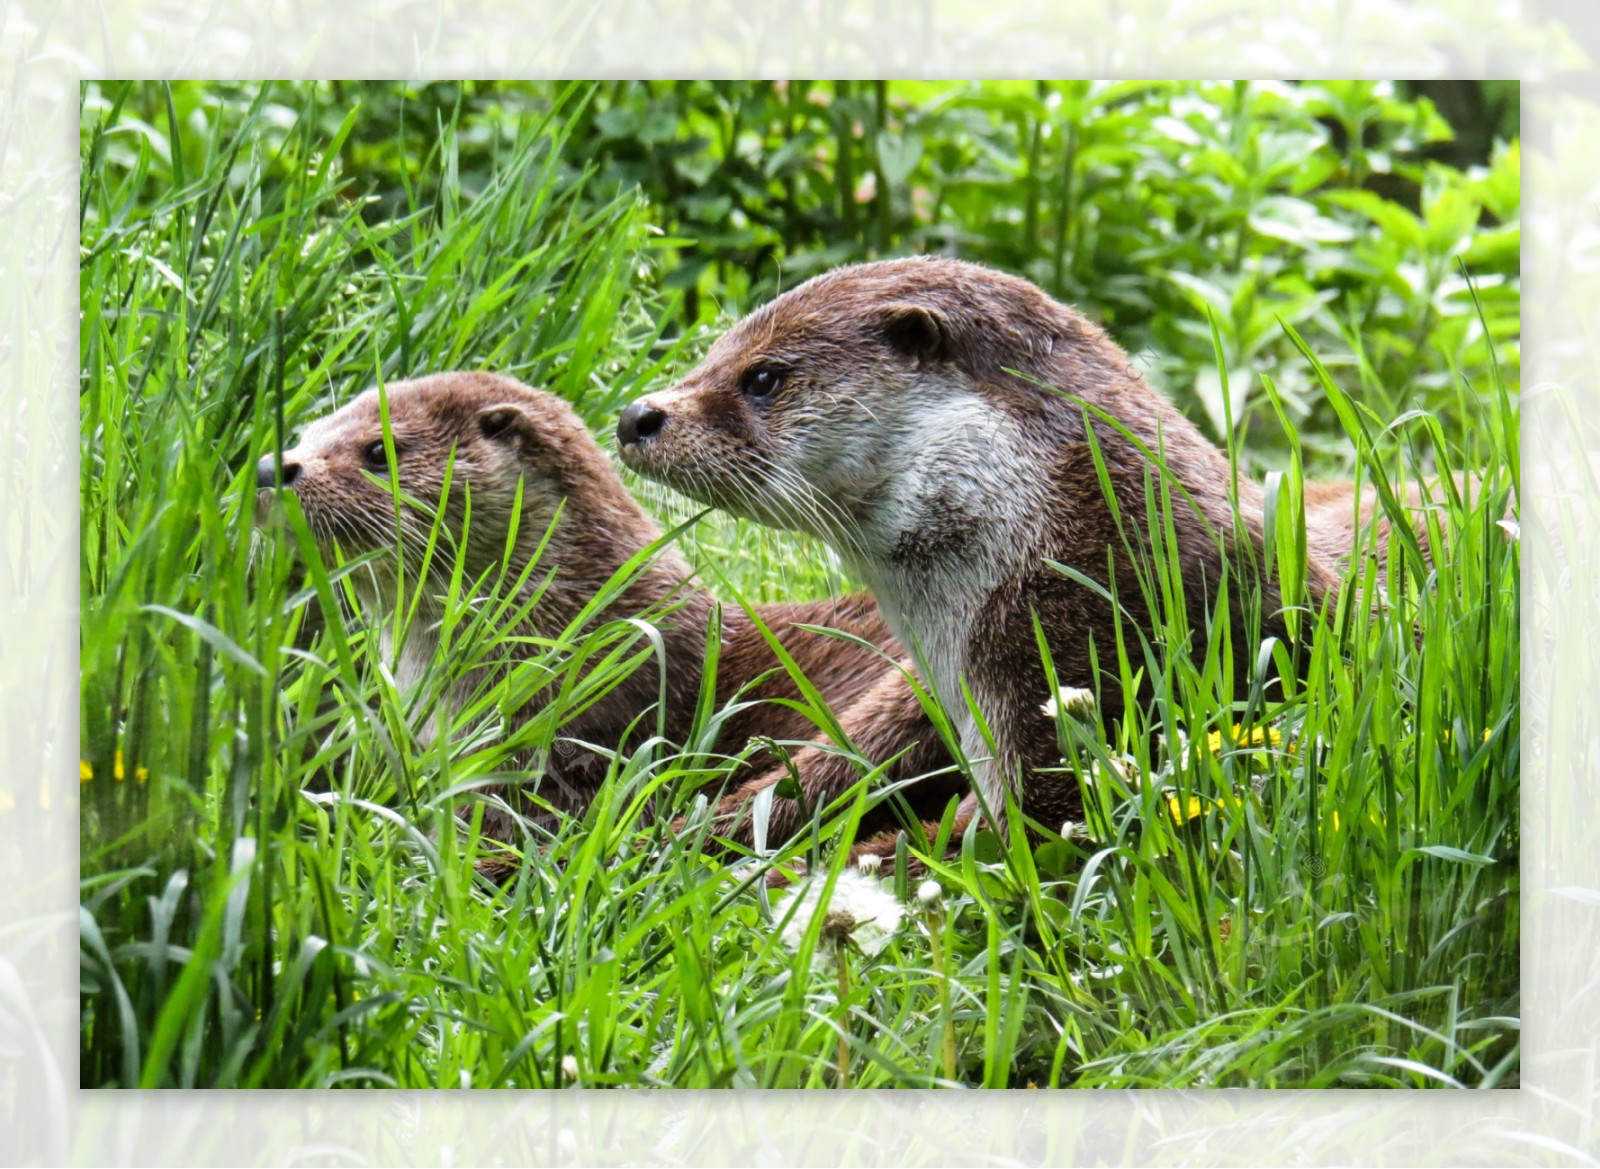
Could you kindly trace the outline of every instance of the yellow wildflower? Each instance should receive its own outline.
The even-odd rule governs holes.
[[[1232,740],[1234,745],[1241,747],[1277,747],[1281,741],[1281,734],[1277,729],[1270,727],[1251,727],[1247,735],[1241,737],[1242,727],[1236,723],[1233,727]],[[1208,732],[1206,739],[1207,748],[1214,754],[1220,753],[1224,745],[1223,737],[1220,731]]]
[[[126,781],[126,770],[123,752],[119,749],[114,752],[112,773],[115,780],[119,782]],[[91,763],[85,760],[80,759],[80,784],[89,782],[94,779],[94,771]],[[148,780],[149,772],[147,767],[139,766],[134,769],[134,777],[137,782],[143,783]]]
[[[1218,810],[1239,809],[1243,803],[1243,797],[1233,793],[1225,793],[1218,797],[1205,799],[1197,795],[1190,795],[1186,799],[1172,793],[1172,789],[1168,789],[1166,798],[1169,815],[1175,824],[1181,825]]]
[[[1332,829],[1336,831],[1340,829],[1341,823],[1340,817],[1337,810],[1332,810],[1329,815]],[[1384,824],[1375,812],[1368,812],[1366,818],[1373,826],[1381,828]]]

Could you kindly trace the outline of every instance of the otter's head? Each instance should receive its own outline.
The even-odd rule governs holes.
[[[846,267],[813,278],[745,318],[717,342],[702,363],[675,386],[637,400],[624,411],[617,431],[622,457],[631,467],[707,503],[766,524],[808,531],[868,560],[887,554],[932,509],[944,523],[984,523],[987,509],[1005,504],[996,485],[986,482],[986,468],[1017,435],[1018,422],[1050,395],[1002,372],[1005,368],[1048,371],[1058,344],[1083,341],[1099,331],[1027,282],[970,263],[922,257]]]
[[[348,554],[399,547],[410,566],[420,563],[442,503],[444,533],[433,556],[435,566],[452,562],[452,548],[465,542],[467,571],[475,574],[501,561],[513,519],[519,547],[535,547],[566,500],[581,496],[580,506],[603,513],[606,521],[649,525],[627,498],[609,462],[568,403],[498,374],[443,373],[385,387],[395,471],[402,500],[397,522],[378,390],[372,388],[336,411],[308,425],[295,446],[282,454],[282,486],[297,495],[311,530],[325,553],[336,543]],[[258,487],[265,491],[277,485],[277,460],[269,454],[258,463]]]

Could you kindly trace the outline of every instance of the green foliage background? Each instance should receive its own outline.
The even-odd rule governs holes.
[[[859,1084],[1508,1084],[1516,1081],[1517,557],[1497,522],[1515,508],[1520,284],[1515,83],[1483,83],[1476,96],[1498,122],[1462,135],[1407,86],[1383,83],[945,82],[87,84],[82,120],[83,1082],[87,1085],[564,1084],[638,1084],[799,1086],[832,1082],[841,1016]],[[421,747],[364,631],[337,618],[337,572],[291,585],[291,543],[252,537],[253,464],[301,424],[378,379],[460,367],[495,367],[565,396],[604,435],[622,404],[686,367],[721,322],[814,272],[847,260],[941,250],[1024,274],[1104,322],[1144,372],[1219,441],[1237,444],[1245,471],[1381,478],[1470,470],[1480,489],[1438,500],[1432,521],[1458,554],[1435,572],[1409,553],[1389,563],[1391,604],[1270,717],[1309,753],[1238,744],[1213,664],[1172,660],[1165,713],[1208,749],[1190,758],[1135,752],[1144,783],[1099,788],[1092,839],[1064,840],[1028,860],[985,833],[966,840],[937,919],[918,918],[843,998],[774,940],[784,910],[759,889],[762,862],[721,866],[665,840],[645,795],[688,810],[726,771],[671,754],[622,760],[609,796],[540,847],[522,879],[500,892],[466,879],[474,839],[456,840],[451,803],[502,762],[493,747]],[[754,600],[822,594],[845,585],[825,549],[713,516],[683,536],[715,589]],[[858,813],[863,786],[797,848],[826,867]],[[611,622],[551,665],[558,671],[628,635]],[[634,484],[668,518],[682,505]]]
[[[1475,104],[1449,89],[1458,116],[1490,119],[1464,125],[1465,145],[1428,99],[1403,96],[1425,82],[700,82],[603,82],[565,127],[560,172],[596,201],[639,190],[659,231],[651,284],[684,297],[668,331],[740,314],[783,288],[836,264],[921,251],[945,251],[1023,275],[1106,325],[1151,381],[1174,396],[1220,441],[1224,415],[1207,313],[1216,319],[1230,376],[1233,414],[1262,458],[1286,453],[1258,378],[1270,375],[1313,454],[1343,455],[1334,420],[1277,323],[1283,319],[1306,335],[1344,387],[1390,418],[1415,405],[1461,422],[1460,383],[1479,384],[1493,352],[1513,388],[1520,355],[1520,160],[1515,82],[1478,82]],[[333,136],[354,103],[362,110],[337,150],[338,173],[372,225],[437,205],[448,187],[470,200],[492,182],[516,126],[549,110],[558,90],[550,83],[341,83],[265,88],[259,144],[267,152],[265,192],[305,161],[289,129]],[[192,170],[246,110],[244,87],[187,83],[172,91]],[[164,121],[164,93],[151,87],[129,96],[146,127]],[[166,182],[161,133],[153,130],[150,184]],[[1483,311],[1481,322],[1459,266],[1470,270]],[[448,127],[450,159],[439,153]]]

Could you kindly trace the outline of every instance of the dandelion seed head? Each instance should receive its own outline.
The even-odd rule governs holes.
[[[807,930],[819,913],[824,914],[813,964],[820,968],[826,967],[841,944],[847,943],[868,956],[881,952],[901,923],[905,907],[878,880],[857,869],[848,869],[840,874],[827,905],[821,903],[826,878],[812,877],[797,889],[798,903],[780,934],[780,941],[792,951],[799,951]]]
[[[1060,834],[1064,840],[1074,841],[1080,844],[1087,845],[1094,843],[1094,837],[1086,823],[1069,820],[1063,823],[1060,830]]]
[[[1096,701],[1094,691],[1088,689],[1067,687],[1059,687],[1056,694],[1044,703],[1042,709],[1046,717],[1054,719],[1061,712],[1080,718],[1092,717],[1096,708]]]
[[[1115,776],[1130,787],[1138,787],[1142,777],[1137,758],[1127,754],[1111,756],[1109,768],[1096,760],[1091,762],[1090,779],[1092,783]]]

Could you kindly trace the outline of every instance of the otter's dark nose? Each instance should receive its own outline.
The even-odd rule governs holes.
[[[663,411],[637,400],[624,409],[619,419],[617,430],[618,443],[622,446],[631,446],[654,437],[662,429],[667,417]]]
[[[258,489],[269,489],[275,486],[275,461],[273,456],[269,455],[262,458],[258,464]],[[285,487],[291,486],[298,477],[301,469],[299,463],[285,460],[282,465],[282,482]]]

